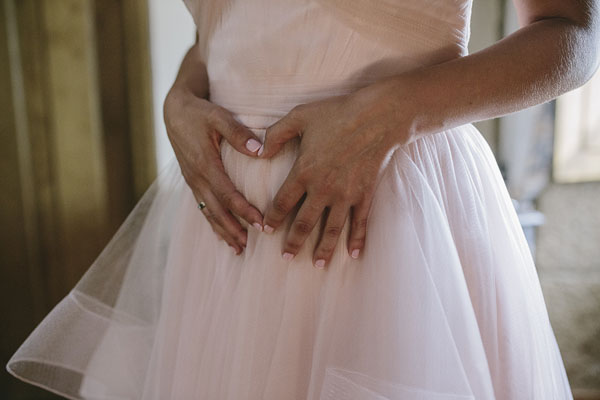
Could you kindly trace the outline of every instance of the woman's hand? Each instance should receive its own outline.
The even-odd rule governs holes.
[[[347,244],[350,256],[357,258],[365,243],[368,215],[377,182],[393,150],[400,144],[407,142],[410,136],[410,126],[401,121],[410,121],[408,110],[405,115],[398,118],[398,104],[393,104],[370,89],[347,95],[337,96],[311,103],[298,105],[285,116],[267,129],[261,158],[270,158],[290,139],[301,135],[299,154],[288,176],[265,213],[263,222],[265,232],[271,232],[279,227],[287,215],[306,193],[305,197],[287,235],[282,254],[285,259],[291,259],[297,254],[322,214],[326,212],[326,222],[313,256],[313,264],[321,269],[329,262],[347,217],[351,215],[350,233]]]
[[[164,104],[164,115],[168,135],[185,180],[192,191],[197,202],[204,201],[207,205],[203,212],[216,234],[233,248],[238,255],[246,245],[247,233],[232,213],[238,215],[262,232],[262,216],[259,210],[248,202],[245,198],[235,187],[224,169],[220,153],[220,142],[224,138],[239,152],[255,157],[261,143],[253,132],[235,120],[229,111],[221,107],[195,95],[184,87],[175,85],[168,94]]]

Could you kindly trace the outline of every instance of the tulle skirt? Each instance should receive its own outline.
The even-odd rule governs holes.
[[[75,288],[49,314],[12,357],[7,369],[19,378],[74,399],[188,399],[425,400],[510,399],[543,400],[572,398],[561,357],[549,322],[535,267],[519,222],[491,150],[479,132],[471,124],[418,139],[395,150],[379,181],[368,221],[366,245],[357,260],[347,255],[348,220],[329,265],[323,271],[313,267],[311,255],[320,233],[315,228],[299,254],[290,262],[281,258],[281,248],[292,216],[272,235],[249,228],[246,250],[239,256],[215,236],[182,177],[175,158],[161,173]],[[224,167],[239,190],[263,212],[273,198],[297,157],[298,142],[292,140],[271,160],[256,160],[237,152],[224,140],[221,146]],[[241,114],[239,118],[261,138],[275,118]]]

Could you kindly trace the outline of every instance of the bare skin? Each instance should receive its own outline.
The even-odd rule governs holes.
[[[514,0],[522,28],[510,36],[479,52],[439,64],[411,71],[375,83],[350,94],[299,105],[266,130],[264,148],[251,155],[243,147],[244,140],[252,134],[237,128],[238,136],[221,134],[224,138],[232,137],[234,147],[246,154],[262,158],[272,157],[291,138],[301,135],[300,153],[288,176],[260,221],[267,233],[278,229],[286,217],[304,197],[300,209],[296,214],[282,250],[283,257],[290,260],[300,249],[321,215],[326,214],[326,223],[313,255],[313,263],[322,269],[329,262],[345,221],[350,216],[351,227],[347,243],[349,254],[356,258],[364,247],[368,223],[368,215],[377,181],[394,149],[421,137],[472,122],[496,117],[550,100],[585,83],[597,68],[599,60],[597,46],[600,41],[599,0]],[[206,96],[206,78],[191,75],[195,65],[184,60],[175,86],[198,97]],[[218,173],[198,180],[197,198],[206,199],[201,194],[215,191],[230,199],[235,188],[221,180],[227,179]],[[186,112],[165,106],[166,115],[179,122],[173,125],[172,142],[184,142],[177,131],[186,129],[193,106]],[[227,238],[240,238],[239,228],[226,217],[212,219],[213,230],[227,233]],[[223,215],[228,209],[247,219],[257,218],[261,213],[236,195],[238,212],[224,204]],[[206,163],[219,164],[212,153],[210,157],[200,158],[205,163],[200,169],[213,168]],[[199,168],[190,163],[188,175]],[[210,200],[217,202],[220,198],[214,195]],[[183,97],[175,90],[173,97]]]

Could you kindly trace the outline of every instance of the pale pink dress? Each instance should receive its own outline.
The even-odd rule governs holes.
[[[311,256],[318,233],[315,229],[301,252],[289,263],[279,255],[291,217],[273,236],[249,228],[247,249],[236,257],[226,243],[218,240],[199,209],[173,158],[81,281],[37,328],[7,364],[11,374],[74,399],[333,400],[533,400],[572,399],[567,378],[547,314],[535,267],[509,195],[489,146],[472,124],[424,137],[397,150],[378,184],[369,219],[366,247],[356,261],[347,254],[348,220],[331,262],[324,271],[312,267]],[[227,0],[190,0],[186,3],[199,27],[210,80],[211,100],[231,110],[262,139],[266,128],[297,104],[349,92],[387,76],[467,54],[471,5],[469,0]],[[238,153],[224,140],[221,149],[226,170],[239,190],[263,212],[277,191],[295,160],[298,141],[289,142],[272,160],[257,160]]]

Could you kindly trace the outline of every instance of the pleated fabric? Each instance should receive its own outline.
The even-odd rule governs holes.
[[[249,226],[247,248],[237,257],[225,243],[218,240],[197,206],[175,159],[167,165],[72,292],[46,317],[10,360],[7,370],[19,378],[74,399],[189,399],[428,400],[509,399],[543,400],[572,398],[560,353],[549,321],[533,260],[493,154],[482,136],[471,124],[420,138],[395,150],[379,180],[369,216],[365,247],[357,260],[349,257],[346,242],[350,221],[345,226],[330,264],[323,270],[314,269],[311,256],[320,232],[313,231],[299,254],[289,262],[279,255],[294,214],[273,234],[260,233]],[[211,100],[229,109],[263,140],[266,128],[299,103],[348,92],[393,74],[464,54],[470,13],[469,1],[428,0],[429,7],[417,8],[417,0],[372,2],[395,8],[399,24],[394,31],[369,31],[369,25],[348,17],[362,1],[337,6],[309,0],[244,0],[230,3],[207,38],[205,55],[210,78]],[[298,153],[299,138],[287,143],[271,160],[257,160],[237,152],[224,140],[220,146],[225,170],[242,194],[264,212],[289,172]],[[187,4],[196,19],[208,3],[189,0]],[[364,20],[381,15],[374,9]],[[419,34],[423,40],[409,40]]]

